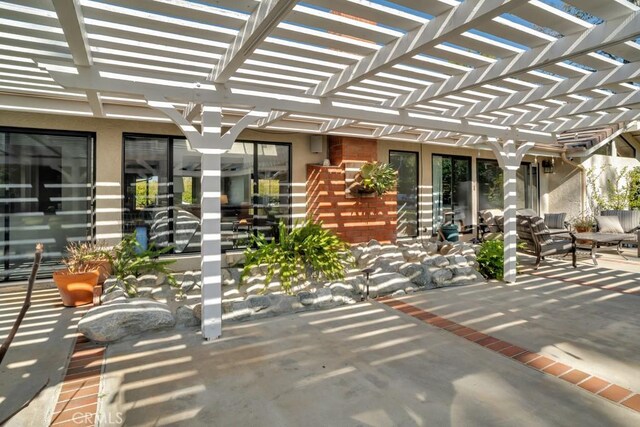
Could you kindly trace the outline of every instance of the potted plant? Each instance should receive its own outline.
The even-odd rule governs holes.
[[[593,217],[584,215],[573,220],[572,224],[575,230],[579,233],[592,231],[594,225],[594,221]]]
[[[95,254],[91,248],[94,247],[89,243],[71,243],[66,247],[68,256],[62,260],[66,268],[53,273],[53,279],[58,289],[64,306],[73,307],[88,304],[93,302],[94,288],[97,285],[102,273],[95,263],[97,260],[93,258]]]
[[[368,162],[363,165],[356,176],[354,182],[350,187],[350,191],[354,193],[367,194],[371,194],[375,193],[380,196],[393,189],[397,181],[397,171],[391,165],[377,162]]]

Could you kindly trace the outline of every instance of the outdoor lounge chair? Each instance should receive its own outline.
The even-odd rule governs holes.
[[[538,269],[541,262],[546,256],[557,255],[572,255],[572,264],[575,269],[576,265],[576,238],[570,231],[566,230],[551,232],[545,224],[543,218],[536,216],[529,216],[517,215],[517,233],[519,241],[525,244],[526,249],[536,255],[536,260],[535,269]],[[572,239],[565,239],[552,239],[553,235],[563,235]]]

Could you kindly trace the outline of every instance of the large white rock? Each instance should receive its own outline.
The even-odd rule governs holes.
[[[99,342],[111,342],[132,335],[141,333],[150,330],[172,327],[175,325],[175,319],[167,305],[150,299],[140,298],[133,298],[126,301],[112,303],[91,308],[82,318],[79,322],[78,329],[83,335],[92,340]]]
[[[393,272],[387,273],[379,273],[373,274],[370,278],[370,296],[375,298],[377,296],[389,294],[397,290],[406,288],[412,286],[412,282],[406,277],[401,274]]]

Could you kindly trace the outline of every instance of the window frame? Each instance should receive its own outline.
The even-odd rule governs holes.
[[[125,207],[126,189],[124,185],[125,181],[125,163],[126,143],[127,137],[150,138],[165,138],[168,140],[167,153],[167,169],[168,173],[167,180],[172,184],[168,194],[170,206],[174,206],[173,173],[173,158],[174,140],[189,140],[185,135],[173,135],[131,132],[122,132],[121,165],[121,181],[122,185],[121,212],[121,217],[122,225],[121,230],[124,236],[125,230]],[[292,144],[291,142],[238,139],[233,143],[246,143],[254,145],[252,164],[252,176],[258,172],[258,150],[256,149],[259,144],[267,145],[284,146],[288,148],[287,164],[288,182],[288,191],[287,226],[292,227],[292,185],[293,181],[292,170]],[[251,205],[253,210],[255,204],[255,198],[258,190],[259,180],[255,179],[252,188]],[[201,252],[192,252],[174,253],[173,250],[166,254],[176,257],[187,256],[192,256]],[[173,244],[173,210],[168,209],[169,227],[171,234]],[[221,248],[222,254],[228,250]]]

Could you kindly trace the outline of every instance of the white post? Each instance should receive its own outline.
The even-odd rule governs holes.
[[[520,147],[516,147],[516,142],[513,140],[506,140],[502,144],[496,140],[488,140],[489,144],[496,156],[498,162],[503,171],[504,207],[504,281],[511,283],[516,283],[517,269],[516,260],[517,238],[516,221],[517,199],[517,189],[516,182],[518,169],[526,152],[534,146],[534,143],[530,142],[523,143]]]
[[[221,269],[221,219],[220,202],[221,154],[214,154],[202,153],[201,158],[201,285],[202,309],[201,313],[203,338],[208,340],[220,337],[222,333],[222,313],[221,308],[222,304]]]
[[[504,208],[504,282],[513,283],[516,281],[516,248],[517,244],[516,221],[517,199],[516,188],[516,173],[519,166],[505,166],[503,169]]]
[[[181,129],[192,148],[201,153],[201,285],[202,309],[201,313],[203,338],[209,340],[219,338],[222,333],[222,287],[221,220],[220,198],[221,192],[221,156],[232,147],[240,132],[259,120],[268,116],[269,111],[264,109],[255,109],[249,112],[224,133],[222,131],[222,110],[220,106],[203,104],[202,111],[201,131],[197,130],[174,105],[161,96],[148,97],[147,101],[149,106],[156,109],[166,115]]]

